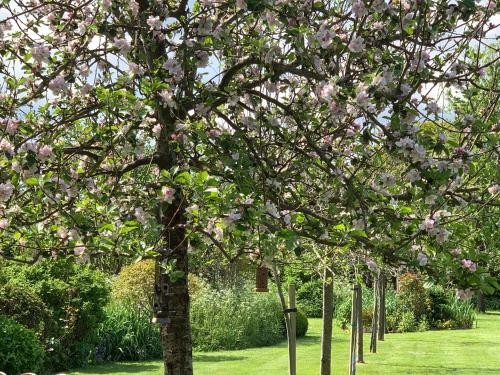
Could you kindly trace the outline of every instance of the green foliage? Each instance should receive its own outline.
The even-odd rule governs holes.
[[[56,370],[60,370],[85,363],[95,345],[95,332],[100,322],[104,320],[105,315],[103,310],[108,300],[109,290],[108,280],[104,274],[86,266],[75,263],[72,259],[47,259],[30,266],[25,266],[14,264],[8,264],[1,269],[5,279],[9,279],[12,283],[28,290],[32,290],[45,305],[50,314],[50,321],[58,323],[50,333],[50,337],[45,338],[48,366]],[[19,299],[19,305],[11,308],[20,311],[25,307]],[[46,325],[42,321],[33,321],[30,326]]]
[[[474,322],[476,319],[476,313],[474,307],[472,303],[468,301],[464,301],[456,299],[453,299],[450,304],[450,308],[452,312],[452,316],[453,328],[462,329],[469,329],[473,327]]]
[[[43,347],[39,342],[34,332],[6,316],[0,314],[0,371],[4,371],[8,374],[18,374],[26,372],[38,372],[43,369],[44,353]]]
[[[161,339],[158,325],[151,323],[151,316],[149,312],[136,306],[125,303],[121,303],[115,302],[108,305],[105,310],[106,318],[101,324],[97,332],[98,343],[95,349],[93,360],[97,362],[104,361],[136,361],[150,359],[160,358],[162,354],[161,343]]]
[[[296,293],[297,299],[297,304],[304,313],[309,317],[322,317],[322,291],[323,285],[322,281],[317,279],[313,279],[304,283],[298,288]]]
[[[8,281],[5,285],[0,285],[0,313],[10,317],[17,322],[34,331],[42,342],[48,344],[50,338],[56,334],[57,327],[57,323],[52,317],[50,311],[38,295],[25,285],[18,285]]]
[[[119,274],[113,281],[112,288],[112,296],[113,300],[139,306],[142,308],[148,309],[152,306],[155,274],[155,262],[152,260],[144,260],[139,262],[133,263],[124,267]]]
[[[409,310],[402,312],[399,318],[399,320],[397,328],[398,332],[415,332],[417,329],[417,321],[413,311]]]
[[[418,323],[426,314],[427,314],[430,308],[430,300],[428,295],[428,291],[424,288],[423,282],[419,276],[411,273],[406,273],[399,278],[399,289],[396,295],[396,305],[397,315],[403,319],[404,312],[405,313],[411,312]],[[408,313],[404,316],[408,319]]]
[[[432,328],[438,328],[445,322],[449,321],[453,319],[453,312],[450,306],[450,302],[454,297],[447,291],[443,287],[434,286],[428,289],[430,300],[430,308],[427,316],[429,323]]]
[[[299,310],[298,309],[296,316],[296,336],[298,337],[302,337],[306,335],[308,328],[308,319],[306,315],[303,311]]]
[[[204,351],[227,349],[240,349],[250,347],[272,345],[282,339],[281,326],[282,313],[280,304],[273,293],[253,293],[250,286],[242,288],[234,288],[223,290],[217,290],[205,286],[191,303],[191,321],[193,345],[196,349]]]

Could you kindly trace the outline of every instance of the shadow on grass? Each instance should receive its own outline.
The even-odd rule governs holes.
[[[500,311],[488,311],[484,314],[489,315],[500,315]]]
[[[198,354],[194,354],[193,357],[193,361],[196,362],[216,362],[235,361],[239,361],[247,359],[247,357],[235,355],[234,356],[230,355],[212,355]]]
[[[470,368],[462,367],[440,366],[435,366],[415,365],[411,367],[413,371],[411,374],[415,375],[426,374],[437,374],[448,373],[470,375],[472,374],[477,375],[498,374],[498,368]],[[381,368],[385,367],[389,367],[406,368],[407,363],[400,364],[378,364],[377,366]]]
[[[126,373],[133,373],[152,372],[159,369],[159,367],[150,364],[132,363],[114,363],[109,365],[101,365],[93,366],[83,369],[79,370],[79,373],[84,374],[89,374],[96,375],[103,374]]]

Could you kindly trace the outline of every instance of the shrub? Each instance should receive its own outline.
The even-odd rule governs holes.
[[[308,328],[308,320],[306,315],[300,310],[298,310],[296,316],[296,336],[298,337],[302,337],[306,335]]]
[[[105,308],[106,320],[100,326],[97,332],[98,343],[95,349],[93,360],[97,362],[104,361],[135,361],[160,358],[162,354],[161,339],[158,325],[151,323],[151,316],[149,312],[130,304],[113,302]]]
[[[250,286],[244,288],[221,290],[204,287],[202,292],[191,303],[191,321],[193,345],[196,349],[205,351],[225,349],[240,349],[244,348],[271,345],[281,340],[281,318],[283,314],[279,303],[272,293],[253,293]]]
[[[304,313],[309,317],[322,317],[322,294],[323,284],[321,280],[311,280],[301,285],[297,290],[297,304]]]
[[[130,264],[124,267],[117,277],[112,281],[112,300],[120,303],[129,303],[138,306],[143,309],[150,312],[153,304],[155,275],[155,260],[143,260],[138,262]],[[202,289],[204,284],[202,279],[191,273],[188,276],[188,286],[191,298],[195,297],[200,289]]]
[[[427,290],[424,288],[423,283],[420,277],[411,273],[406,273],[399,278],[399,289],[396,295],[396,304],[397,316],[401,316],[401,320],[404,313],[412,312],[416,322],[419,322],[423,316],[427,314],[430,309],[430,301]],[[410,314],[406,314],[406,318],[407,320]]]
[[[56,370],[61,370],[69,367],[83,364],[93,350],[96,329],[105,316],[103,310],[108,300],[109,292],[108,280],[104,274],[87,266],[75,263],[73,259],[46,259],[30,266],[25,266],[8,264],[2,271],[10,281],[23,288],[32,290],[43,302],[50,312],[51,320],[58,323],[45,345],[49,348],[48,359],[50,367]],[[23,301],[18,301],[17,311],[24,309]],[[32,322],[36,325],[42,324],[39,322]]]
[[[438,286],[434,286],[428,289],[430,300],[430,308],[428,314],[428,319],[430,327],[435,328],[439,328],[442,323],[453,319],[453,313],[450,307],[450,301],[455,298],[447,291],[443,288]]]
[[[398,327],[398,332],[412,332],[416,331],[417,327],[417,322],[414,313],[411,311],[403,311],[400,316],[399,318]]]
[[[26,372],[38,372],[43,369],[44,351],[35,334],[32,330],[26,328],[12,319],[4,315],[0,315],[0,371],[4,371],[8,374],[18,374]]]
[[[5,284],[0,286],[0,314],[8,316],[28,328],[32,329],[43,343],[48,344],[50,338],[56,334],[57,330],[57,322],[51,317],[51,312],[40,298],[31,289],[26,286],[17,285],[11,282]]]
[[[155,277],[155,264],[154,260],[144,260],[139,262],[133,263],[124,267],[112,283],[112,296],[113,300],[136,305],[147,310],[150,310],[153,303],[153,297]]]
[[[296,315],[296,337],[302,337],[306,335],[308,328],[308,320],[305,314],[298,308]],[[281,327],[280,331],[283,338],[287,337],[285,314],[281,311],[277,311],[277,315],[281,322]]]

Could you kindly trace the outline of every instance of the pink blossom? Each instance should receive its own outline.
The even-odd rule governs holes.
[[[362,52],[365,48],[365,42],[364,38],[360,37],[353,37],[351,41],[348,46],[349,50],[352,52],[358,53]]]
[[[130,44],[126,39],[122,38],[115,38],[114,41],[113,45],[118,49],[119,49],[120,54],[125,55],[129,52],[132,48]]]
[[[12,195],[14,190],[14,186],[8,181],[8,182],[0,184],[0,202],[4,202],[8,200]]]
[[[463,268],[465,268],[469,269],[470,272],[475,272],[477,268],[477,266],[472,260],[466,259],[462,259],[461,263]]]
[[[31,49],[31,54],[33,59],[39,64],[41,64],[48,61],[48,58],[50,54],[50,51],[48,47],[44,45],[38,44]]]
[[[62,91],[66,89],[66,84],[65,79],[63,76],[59,75],[53,79],[49,82],[49,89],[54,93],[52,94],[57,95]]]
[[[500,185],[496,184],[493,185],[489,187],[488,188],[488,192],[492,195],[493,195],[497,194],[500,189]]]
[[[428,262],[428,258],[426,254],[421,252],[419,252],[417,256],[417,261],[418,261],[420,266],[425,266]]]
[[[0,151],[2,151],[12,156],[15,153],[13,145],[8,141],[5,138],[0,141]]]
[[[165,105],[171,108],[175,108],[176,104],[174,99],[173,94],[170,90],[162,90],[159,94],[164,104]]]
[[[172,203],[173,199],[174,199],[175,189],[171,188],[172,187],[163,186],[161,190],[160,196],[160,200],[163,201],[170,203]]]
[[[160,30],[162,26],[162,23],[159,16],[149,16],[146,22],[153,30]]]
[[[0,229],[5,230],[9,225],[9,223],[7,219],[3,218],[4,219],[0,219]]]
[[[358,18],[365,16],[367,13],[367,11],[363,1],[359,0],[357,1],[355,1],[352,6],[352,10],[355,16]]]
[[[37,158],[41,161],[43,162],[50,158],[53,154],[53,148],[47,145],[43,145],[38,151],[38,153]]]

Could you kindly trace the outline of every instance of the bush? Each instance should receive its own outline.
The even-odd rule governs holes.
[[[207,351],[225,349],[229,350],[263,346],[275,344],[282,339],[281,328],[281,321],[283,314],[279,303],[272,293],[253,293],[250,286],[244,288],[221,290],[204,287],[202,292],[191,303],[191,321],[193,345],[198,350]]]
[[[71,259],[46,259],[30,266],[26,266],[7,264],[2,271],[8,280],[22,288],[32,290],[43,302],[50,313],[50,319],[58,324],[46,342],[48,350],[48,364],[55,370],[60,370],[84,364],[94,349],[96,328],[105,317],[103,309],[108,300],[109,292],[108,280],[105,275],[84,265],[78,264]],[[18,311],[26,308],[19,299],[18,305],[12,308]],[[36,326],[41,325],[40,321],[31,323]]]
[[[151,317],[150,313],[136,306],[124,303],[119,303],[115,302],[107,306],[105,310],[106,315],[106,319],[100,326],[97,332],[97,344],[94,354],[94,361],[98,362],[105,361],[136,361],[159,358],[162,356],[161,339],[158,325],[151,323]]]
[[[113,300],[136,305],[147,310],[150,310],[153,302],[155,275],[155,264],[154,260],[144,260],[139,262],[133,263],[124,267],[112,283],[112,296]]]
[[[430,309],[430,301],[428,291],[424,288],[423,283],[420,277],[411,273],[406,273],[399,278],[399,289],[396,295],[396,315],[402,319],[404,313],[412,312],[416,323],[418,324],[424,315],[428,313]],[[410,315],[406,313],[405,317],[407,320]]]
[[[398,327],[398,332],[415,332],[417,328],[417,321],[413,312],[411,311],[403,311],[400,316],[399,318]]]
[[[297,337],[301,337],[305,336],[308,330],[308,320],[306,315],[300,310],[298,310],[296,316],[296,335]]]
[[[28,287],[17,285],[11,282],[5,284],[0,286],[0,314],[8,316],[24,326],[33,330],[44,344],[48,344],[51,337],[55,335],[57,331],[57,322],[51,317],[51,312],[40,298]]]
[[[117,277],[113,280],[111,293],[113,301],[120,303],[127,303],[135,305],[142,309],[151,312],[151,308],[153,304],[155,276],[155,260],[143,260],[138,262],[130,264],[124,267]],[[195,297],[199,290],[203,288],[203,280],[195,275],[190,273],[188,276],[188,286],[191,298]]]
[[[322,293],[323,285],[322,280],[311,280],[301,285],[297,290],[297,304],[304,313],[309,317],[322,317]]]
[[[0,315],[0,371],[4,371],[8,374],[18,374],[26,372],[38,372],[43,370],[44,351],[35,334],[32,330],[26,328],[12,319],[4,315]]]
[[[445,322],[453,319],[453,313],[450,307],[450,301],[454,298],[449,291],[447,291],[443,288],[438,286],[434,286],[428,289],[430,300],[430,308],[428,314],[428,320],[430,327],[434,328],[438,328]]]

